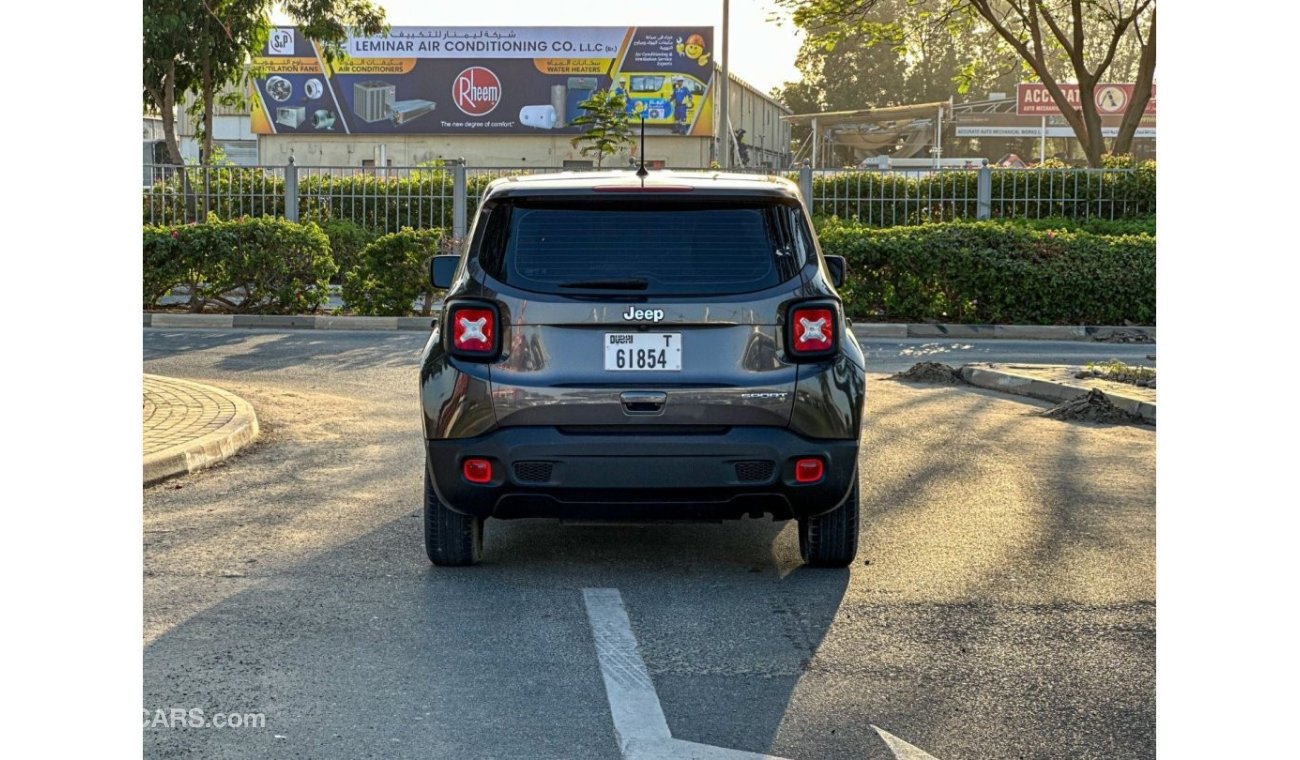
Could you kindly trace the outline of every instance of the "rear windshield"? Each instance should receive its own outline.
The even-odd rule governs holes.
[[[797,206],[775,200],[608,200],[583,197],[579,199],[507,199],[484,211],[478,260],[495,279],[528,290],[562,293],[718,294],[748,292],[775,286],[797,275],[803,246],[795,244],[792,226],[803,222]]]

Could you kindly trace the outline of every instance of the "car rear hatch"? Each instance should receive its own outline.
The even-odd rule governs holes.
[[[489,367],[492,400],[499,426],[556,426],[572,432],[717,433],[733,426],[785,426],[789,423],[798,368],[782,358],[780,316],[785,306],[801,292],[801,269],[811,253],[810,245],[791,230],[804,219],[798,203],[789,198],[595,193],[576,197],[517,197],[486,204],[474,235],[486,293],[501,308],[503,356]]]

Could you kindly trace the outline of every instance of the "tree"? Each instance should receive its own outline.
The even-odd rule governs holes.
[[[198,118],[196,136],[200,142],[200,162],[209,165],[213,159],[212,136],[217,92],[225,86],[242,80],[249,57],[259,52],[271,28],[269,16],[257,7],[261,3],[245,0],[199,0],[202,8],[192,41],[197,77],[197,89],[200,96],[194,103],[190,114]]]
[[[1114,144],[1115,151],[1127,151],[1151,94],[1155,65],[1155,0],[937,0],[911,0],[907,0],[907,12],[892,21],[877,21],[871,13],[897,0],[777,0],[793,11],[794,22],[808,32],[810,38],[830,47],[852,34],[863,34],[875,44],[896,40],[907,23],[917,23],[945,29],[960,40],[980,28],[989,29],[1018,56],[1025,69],[1043,83],[1076,135],[1091,166],[1101,166],[1105,143],[1095,99],[1096,86],[1110,77],[1121,78],[1129,67],[1117,61],[1136,48],[1137,69],[1134,73],[1135,88],[1122,119],[1120,133]],[[1068,100],[1060,83],[1072,78],[1079,88],[1078,106]]]
[[[955,92],[1005,90],[1019,80],[1019,63],[1014,54],[985,34],[971,33],[958,45],[947,29],[926,19],[943,9],[945,0],[883,0],[863,16],[859,25],[831,41],[824,35],[806,35],[795,64],[803,76],[799,82],[788,82],[772,91],[772,96],[797,113],[866,109],[947,100]],[[791,137],[802,144],[810,135],[808,126],[795,126]]]
[[[193,3],[182,0],[145,0],[143,7],[143,106],[158,111],[162,119],[165,142],[170,162],[178,165],[183,163],[175,133],[175,108],[179,95],[191,90],[197,81],[191,46],[196,13]]]
[[[384,10],[366,0],[210,0],[144,0],[144,105],[158,109],[162,116],[169,157],[176,163],[182,162],[174,130],[174,108],[180,96],[197,91],[196,115],[201,117],[198,135],[202,141],[201,160],[206,164],[212,156],[211,139],[217,93],[227,85],[242,81],[248,75],[250,59],[260,53],[271,27],[270,13],[277,5],[309,38],[321,42],[328,62],[340,57],[349,31],[371,36],[386,31]]]
[[[571,139],[573,147],[580,147],[579,154],[587,156],[594,155],[598,169],[602,166],[603,158],[635,144],[626,110],[625,96],[598,89],[589,99],[579,104],[584,113],[572,120],[572,125],[588,127],[583,133]]]

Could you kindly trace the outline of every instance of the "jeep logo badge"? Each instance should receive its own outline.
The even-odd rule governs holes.
[[[630,307],[622,315],[625,320],[649,320],[653,322],[660,322],[664,317],[664,311],[660,309],[638,309]]]

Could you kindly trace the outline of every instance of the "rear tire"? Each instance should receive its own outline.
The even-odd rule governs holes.
[[[426,463],[424,478],[424,532],[426,552],[430,561],[436,566],[467,566],[477,564],[482,557],[484,519],[460,514],[450,509],[439,500],[433,486]]]
[[[830,512],[821,515],[798,518],[798,529],[800,553],[805,563],[812,567],[843,568],[851,564],[857,554],[859,519],[859,488],[855,472],[853,485],[843,504]]]

